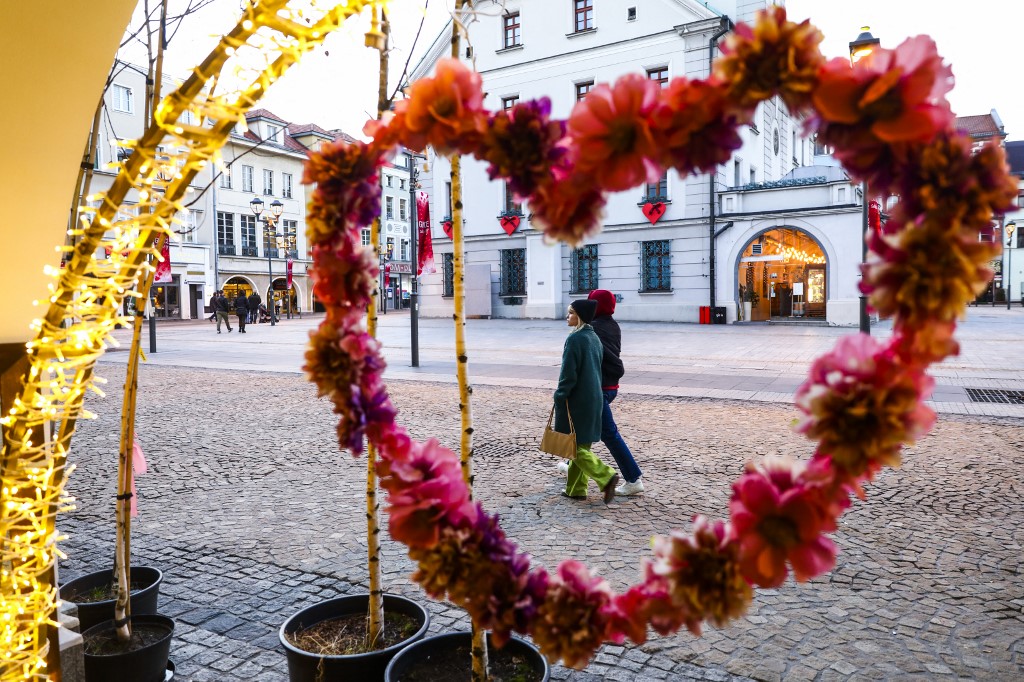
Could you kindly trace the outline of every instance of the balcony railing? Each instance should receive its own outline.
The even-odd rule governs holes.
[[[218,244],[218,255],[236,255],[236,249],[234,244]]]

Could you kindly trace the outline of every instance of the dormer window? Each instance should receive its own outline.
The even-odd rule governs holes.
[[[277,143],[281,144],[281,133],[282,127],[278,125],[268,123],[266,126],[266,132],[265,139]]]

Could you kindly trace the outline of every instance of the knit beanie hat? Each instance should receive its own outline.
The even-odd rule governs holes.
[[[597,308],[597,302],[589,299],[579,299],[571,302],[571,307],[575,312],[582,323],[586,324],[591,322],[595,316]]]
[[[589,300],[596,301],[597,305],[595,316],[608,315],[614,314],[616,303],[615,295],[611,291],[600,289],[592,291],[589,295]]]

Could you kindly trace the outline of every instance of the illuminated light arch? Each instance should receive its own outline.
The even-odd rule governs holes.
[[[263,0],[247,4],[239,21],[179,88],[162,100],[154,115],[155,121],[135,144],[108,192],[88,198],[98,202],[78,228],[69,231],[77,244],[69,250],[67,267],[47,272],[54,276],[46,314],[33,322],[34,338],[26,344],[29,367],[21,393],[3,418],[4,438],[0,472],[4,504],[0,506],[0,645],[0,682],[46,677],[47,627],[52,624],[57,591],[48,578],[57,555],[55,513],[68,508],[64,495],[65,463],[77,420],[91,416],[83,407],[85,392],[101,381],[93,373],[95,362],[112,341],[110,334],[122,322],[121,304],[151,267],[149,260],[161,257],[154,247],[159,237],[171,236],[191,180],[206,164],[220,164],[219,152],[236,126],[275,80],[349,17],[383,0],[351,0],[339,3]],[[138,217],[118,213],[130,190],[139,192]],[[181,123],[187,110],[198,124]],[[97,259],[94,255],[110,250],[110,259]],[[158,153],[158,147],[175,151]]]

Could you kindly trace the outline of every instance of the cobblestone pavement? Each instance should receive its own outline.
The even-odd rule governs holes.
[[[553,667],[557,680],[934,679],[1017,680],[1024,676],[1024,581],[1021,576],[1024,469],[1024,420],[944,414],[931,434],[906,451],[903,468],[885,471],[845,516],[835,537],[841,553],[835,570],[811,583],[760,591],[748,616],[724,630],[708,628],[700,639],[685,633],[653,639],[641,646],[604,646],[584,672]],[[336,451],[330,408],[298,374],[143,365],[137,432],[150,469],[138,480],[140,516],[133,522],[133,561],[164,570],[160,610],[178,622],[171,654],[181,680],[285,680],[287,669],[276,631],[287,617],[312,602],[366,589],[363,497],[365,462]],[[563,499],[553,459],[535,451],[551,395],[549,387],[475,385],[476,497],[499,514],[510,537],[549,569],[566,557],[581,558],[618,590],[636,581],[652,535],[684,527],[694,513],[725,517],[730,485],[750,457],[771,454],[810,455],[811,445],[788,428],[794,408],[780,403],[626,394],[615,403],[617,421],[644,471],[648,494],[603,506],[595,489],[584,503]],[[109,379],[106,400],[90,398],[87,407],[100,418],[80,423],[71,458],[78,468],[68,483],[78,508],[60,519],[59,528],[69,535],[60,569],[65,580],[112,564],[114,479],[122,365],[103,362],[98,373]],[[451,383],[393,380],[392,394],[414,437],[436,436],[449,447],[457,444],[457,391]],[[383,562],[387,590],[428,601],[408,579],[413,569],[401,546],[385,537]],[[431,601],[432,633],[469,627],[462,611]]]

